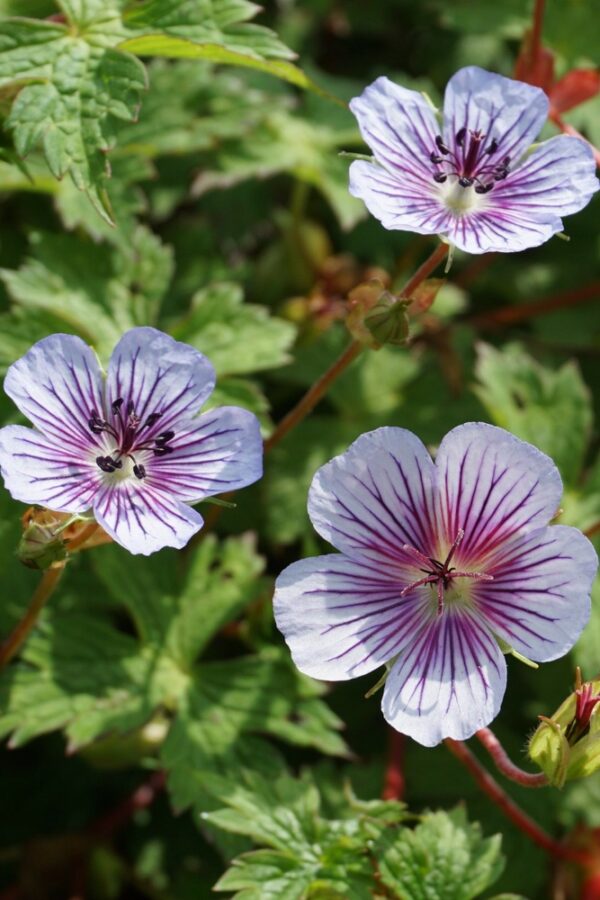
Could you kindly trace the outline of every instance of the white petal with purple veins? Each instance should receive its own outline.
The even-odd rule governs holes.
[[[485,206],[465,215],[452,217],[445,234],[449,241],[459,249],[472,254],[492,252],[518,252],[542,245],[555,234],[563,230],[562,220],[551,212],[544,216],[540,213],[537,217],[528,216],[518,209],[512,210],[508,204],[502,207],[493,201],[494,188],[490,194],[485,195]]]
[[[586,206],[600,185],[595,175],[596,167],[592,149],[584,140],[572,136],[562,135],[547,140],[534,150],[519,167],[504,180],[495,185],[488,198],[490,213],[500,213],[504,210],[514,213],[520,213],[525,221],[540,216],[547,217],[552,213],[558,217],[573,214]]]
[[[168,455],[155,457],[146,464],[148,485],[160,487],[181,500],[197,500],[210,495],[237,489],[253,483],[262,476],[263,447],[258,419],[251,412],[237,407],[221,407],[210,411],[193,420],[186,426],[177,430],[169,444],[173,451]]]
[[[94,500],[94,513],[97,521],[112,538],[133,554],[149,555],[165,547],[182,548],[202,526],[203,520],[199,513],[167,493],[152,489],[142,482],[126,481],[115,483],[109,475],[103,487]]]
[[[301,671],[313,677],[328,680],[346,680],[372,671],[393,658],[413,637],[423,620],[423,608],[428,602],[421,596],[410,600],[400,596],[402,586],[390,571],[376,564],[353,560],[341,554],[332,554],[299,561],[286,568],[277,579],[274,600],[274,612],[277,625],[284,635],[296,664]]]
[[[443,615],[432,619],[424,626],[396,661],[386,681],[382,705],[384,717],[394,728],[426,746],[434,746],[447,737],[459,740],[468,739],[479,729],[488,725],[499,711],[506,687],[506,663],[497,643],[487,629],[475,616],[464,610],[447,610]]]
[[[439,187],[434,182],[430,173],[428,180],[415,179],[404,173],[391,173],[377,165],[363,161],[354,161],[350,168],[350,193],[364,202],[369,212],[377,218],[386,229],[410,230],[424,234],[434,234],[446,232],[450,226],[451,216],[448,210],[441,204]]]
[[[562,494],[562,483],[557,469],[551,459],[536,448],[500,428],[482,423],[467,423],[450,431],[440,445],[436,459],[440,489],[440,516],[447,542],[452,543],[461,528],[465,531],[464,537],[457,552],[455,565],[487,572],[486,563],[497,548],[518,532],[524,534],[547,524],[557,511]]]
[[[402,428],[384,427],[360,436],[346,452],[335,458],[318,470],[311,485],[308,502],[309,515],[317,531],[336,548],[354,557],[376,559],[388,564],[408,561],[401,548],[404,543],[415,546],[425,554],[436,556],[438,552],[433,493],[435,480],[434,464],[424,445],[414,434]]]
[[[197,350],[186,344],[178,342],[164,333],[149,327],[140,327],[128,331],[115,347],[108,366],[106,389],[108,409],[117,399],[122,398],[124,411],[131,404],[136,416],[142,421],[151,413],[161,413],[160,420],[145,433],[148,439],[196,413],[211,394],[215,383],[215,372],[210,362]]]
[[[459,70],[448,82],[444,98],[445,139],[448,146],[462,158],[464,148],[456,147],[456,135],[462,128],[483,133],[490,142],[494,137],[498,142],[498,158],[508,157],[516,162],[528,148],[540,132],[548,114],[549,100],[541,89],[482,69],[474,65]]]
[[[400,178],[407,178],[414,183],[420,181],[424,184],[430,184],[432,167],[429,157],[436,147],[435,138],[439,131],[433,110],[422,94],[397,85],[385,77],[380,77],[364,90],[362,94],[350,101],[350,108],[356,117],[364,140],[371,148],[377,160],[391,172],[395,173]]]
[[[526,657],[542,662],[562,657],[573,646],[589,619],[591,586],[598,567],[597,555],[590,541],[578,530],[571,527],[555,525],[537,531],[525,537],[519,537],[498,548],[489,561],[486,571],[493,575],[493,581],[477,583],[474,590],[478,608],[493,631]]]
[[[91,448],[100,446],[100,440],[89,430],[88,421],[92,410],[102,411],[102,378],[100,368],[94,352],[79,337],[63,334],[54,334],[38,342],[21,358],[9,367],[4,383],[4,389],[21,411],[42,433],[51,437],[66,449],[78,452],[89,452]]]
[[[14,499],[30,504],[36,504],[58,511],[81,513],[89,509],[101,479],[101,473],[91,457],[86,459],[81,452],[76,452],[68,445],[41,434],[33,429],[15,425],[0,429],[0,469],[6,488]]]

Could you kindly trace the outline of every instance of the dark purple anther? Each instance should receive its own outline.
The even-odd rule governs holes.
[[[435,139],[435,143],[439,150],[443,155],[448,155],[450,152],[449,148],[445,145],[441,136],[437,135]]]

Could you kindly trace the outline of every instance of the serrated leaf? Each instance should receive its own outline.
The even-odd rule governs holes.
[[[266,652],[257,656],[199,665],[163,749],[163,762],[171,772],[169,785],[175,807],[181,810],[193,805],[205,810],[208,786],[205,770],[222,771],[242,765],[258,765],[261,756],[270,759],[269,748],[262,740],[241,735],[267,734],[300,746],[312,746],[330,755],[345,755],[347,751],[344,742],[337,732],[342,723],[319,698],[325,689],[296,671],[286,656]]]
[[[178,59],[194,59],[252,69],[270,75],[302,89],[310,91],[340,106],[345,105],[342,101],[322,88],[305,74],[299,67],[285,59],[264,59],[255,55],[249,46],[244,45],[242,52],[216,43],[203,43],[180,37],[162,34],[148,34],[127,39],[119,45],[120,49],[143,57],[148,56]]]
[[[468,823],[464,809],[458,808],[450,812],[427,813],[415,830],[385,831],[381,834],[373,851],[378,861],[381,880],[391,891],[394,897],[416,900],[469,900],[476,897],[493,883],[501,873],[504,863],[500,850],[501,835],[483,839],[479,823]]]
[[[377,810],[369,803],[367,817],[358,805],[349,809],[347,819],[325,819],[320,812],[320,796],[308,773],[301,779],[292,779],[280,765],[267,775],[245,769],[234,782],[226,778],[211,778],[208,792],[227,806],[204,814],[204,820],[230,833],[243,835],[269,848],[242,855],[234,860],[231,867],[215,886],[216,891],[239,890],[235,898],[289,897],[337,900],[367,900],[375,894],[374,862],[369,858],[371,837],[389,822],[389,803],[376,831]],[[396,804],[400,814],[403,805]]]
[[[88,12],[84,23],[88,31],[80,30],[76,20],[66,24],[16,18],[7,20],[0,29],[0,87],[14,86],[18,91],[6,124],[13,134],[17,152],[24,157],[41,144],[51,172],[59,179],[69,174],[77,187],[87,193],[98,211],[109,222],[113,221],[105,186],[109,171],[106,153],[114,144],[114,120],[132,120],[137,116],[141,95],[146,87],[145,68],[134,56],[112,48],[118,24],[109,10],[94,6],[89,10],[81,0],[80,13]],[[102,17],[96,29],[92,27],[95,15]],[[65,12],[72,12],[67,3]]]
[[[270,315],[264,307],[244,303],[242,289],[237,285],[230,282],[211,286],[197,293],[192,299],[190,311],[185,317],[173,323],[170,329],[174,336],[197,347],[209,357],[219,375],[240,374],[280,366],[288,360],[287,351],[295,338],[295,328],[290,323]]]
[[[569,484],[575,483],[580,473],[591,432],[593,415],[590,395],[576,364],[570,361],[557,370],[545,368],[516,344],[505,345],[500,351],[482,343],[478,349],[476,372],[478,380],[475,391],[495,423],[543,450],[555,461],[565,481]]]
[[[348,163],[338,153],[339,149],[357,143],[359,135],[348,111],[346,128],[340,128],[337,122],[335,126],[275,108],[267,110],[264,118],[253,132],[243,140],[224,143],[207,163],[193,185],[193,192],[198,196],[211,189],[229,187],[249,178],[266,178],[283,172],[288,173],[318,189],[334,209],[343,228],[349,229],[366,216],[364,205],[348,193]]]
[[[62,325],[51,330],[72,331],[96,347],[101,356],[107,357],[124,331],[137,325],[155,323],[160,302],[170,280],[173,266],[171,249],[160,243],[158,238],[142,226],[138,226],[132,234],[129,242],[116,249],[106,245],[99,246],[65,235],[38,234],[31,237],[32,253],[18,270],[0,269],[0,276],[13,302],[36,319],[39,314],[50,316]],[[3,352],[0,338],[0,358],[8,358],[8,348]]]
[[[260,8],[245,0],[150,0],[145,0],[128,10],[124,19],[129,30],[146,32],[151,38],[161,37],[182,38],[200,45],[205,44],[213,45],[260,60],[270,57],[289,59],[295,55],[277,37],[270,29],[248,22]],[[150,54],[156,55],[154,48]]]
[[[208,535],[199,545],[188,568],[181,575],[178,564],[178,553],[166,550],[140,563],[120,548],[110,547],[95,555],[94,563],[97,573],[110,595],[127,609],[135,622],[137,632],[142,642],[158,646],[183,669],[189,668],[197,659],[207,644],[222,626],[233,619],[266,588],[267,582],[260,577],[264,562],[256,553],[251,536],[227,539],[220,545],[214,536]]]

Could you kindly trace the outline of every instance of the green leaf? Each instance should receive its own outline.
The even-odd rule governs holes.
[[[261,758],[270,761],[269,747],[261,740],[247,735],[267,734],[298,746],[315,747],[325,754],[346,755],[346,744],[337,733],[342,723],[320,699],[325,687],[299,674],[285,654],[267,651],[257,656],[212,663],[202,663],[197,668],[162,751],[163,762],[170,771],[169,786],[174,805],[178,810],[193,806],[201,811],[205,809],[212,778],[206,772],[236,770],[242,765],[260,766]]]
[[[265,307],[243,303],[243,290],[237,285],[232,283],[214,284],[199,292],[192,298],[190,311],[185,317],[173,323],[170,329],[174,336],[197,347],[209,357],[219,375],[241,374],[283,365],[289,358],[287,352],[295,337],[295,328],[288,322],[269,315]]]
[[[134,619],[137,632],[142,642],[159,646],[174,662],[185,670],[193,664],[219,629],[234,618],[266,589],[268,582],[261,578],[263,561],[256,553],[252,536],[226,539],[220,546],[215,536],[207,535],[195,551],[190,565],[183,576],[178,574],[177,553],[168,551],[156,554],[141,564],[132,565],[130,556],[119,548],[107,548],[95,558],[97,574],[113,598],[127,608]]]
[[[390,804],[386,804],[383,820],[378,821],[374,805],[368,803],[366,812],[357,804],[349,804],[347,818],[333,820],[324,818],[320,812],[320,796],[309,775],[299,779],[292,778],[281,768],[275,768],[267,775],[243,769],[236,781],[217,777],[210,780],[209,792],[227,806],[204,814],[204,820],[230,833],[243,835],[268,848],[239,856],[214,888],[218,891],[237,890],[236,898],[286,897],[299,899],[316,898],[335,900],[368,900],[373,897],[375,888],[374,867],[369,855],[371,837],[386,827]],[[396,822],[402,818],[402,804],[396,804]]]
[[[139,56],[149,56],[182,59],[192,59],[203,60],[218,64],[224,64],[252,69],[275,77],[302,89],[311,91],[342,107],[346,104],[322,88],[305,74],[299,67],[285,59],[265,59],[257,56],[250,45],[243,45],[243,51],[237,50],[215,43],[204,43],[165,34],[148,34],[127,39],[119,45],[119,49],[133,53]]]
[[[495,423],[540,448],[554,460],[567,484],[575,483],[580,473],[590,437],[593,417],[590,395],[576,364],[570,361],[557,370],[546,368],[531,357],[517,344],[508,344],[500,351],[482,343],[479,347],[476,371],[478,382],[475,391]]]
[[[414,830],[386,831],[382,833],[374,849],[382,881],[392,891],[392,895],[403,899],[409,897],[413,900],[471,900],[493,884],[503,870],[504,862],[500,852],[501,836],[482,838],[480,825],[468,823],[464,809],[458,808],[450,812],[428,813]]]
[[[125,21],[129,30],[152,32],[151,37],[156,37],[156,32],[169,36],[183,38],[198,44],[214,44],[232,51],[252,56],[259,60],[269,57],[288,59],[295,55],[277,37],[270,29],[248,22],[256,13],[259,7],[246,0],[169,0],[145,0],[128,10],[125,15]]]
[[[347,111],[345,128],[340,127],[339,122],[332,124],[318,120],[311,120],[309,109],[306,116],[289,113],[280,103],[272,102],[263,119],[253,131],[243,139],[224,143],[207,162],[193,186],[194,195],[200,195],[212,189],[229,187],[249,178],[264,178],[283,173],[287,173],[319,190],[335,211],[343,228],[349,229],[366,216],[364,205],[348,193],[348,162],[339,156],[338,149],[359,143],[360,138],[351,114]]]
[[[110,171],[106,154],[114,145],[114,120],[132,120],[137,117],[141,95],[146,87],[145,68],[134,56],[112,48],[120,25],[114,5],[81,0],[79,4],[62,4],[71,21],[65,25],[31,19],[9,19],[0,27],[0,88],[10,87],[18,91],[6,124],[13,134],[17,152],[24,157],[41,144],[51,172],[59,179],[68,174],[79,189],[87,193],[99,213],[110,223],[113,219],[106,188],[106,180]],[[81,17],[74,18],[76,5]]]
[[[128,242],[116,249],[106,245],[97,245],[66,235],[34,234],[31,239],[32,253],[18,270],[0,269],[0,276],[14,304],[40,323],[39,337],[44,336],[48,315],[62,324],[53,330],[72,331],[94,345],[102,357],[107,357],[124,331],[139,324],[155,324],[161,299],[170,281],[173,265],[171,249],[161,244],[156,236],[142,226],[138,226]],[[0,360],[11,362],[11,342],[7,345],[0,338]],[[17,319],[16,333],[27,329],[22,320]]]

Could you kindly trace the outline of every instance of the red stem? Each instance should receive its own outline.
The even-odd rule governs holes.
[[[388,759],[382,796],[383,800],[402,800],[404,796],[405,786],[404,766],[405,746],[405,737],[390,726],[388,730],[389,739]]]
[[[600,281],[595,281],[581,288],[567,290],[557,294],[527,303],[509,306],[472,316],[465,319],[469,324],[481,328],[490,328],[517,323],[523,321],[561,309],[593,301],[600,296]]]
[[[557,841],[545,831],[524,811],[509,797],[491,775],[479,762],[464,743],[447,738],[444,742],[449,750],[470,772],[478,785],[514,825],[535,843],[555,858],[576,862],[584,866],[590,864],[591,856],[583,851],[568,847]]]
[[[533,21],[530,44],[530,63],[532,68],[534,68],[540,51],[544,16],[545,0],[536,0],[533,15]]]
[[[476,732],[475,736],[489,753],[498,770],[511,780],[525,787],[536,788],[547,786],[548,782],[546,776],[542,773],[529,773],[523,770],[512,762],[498,739],[490,729],[484,728]]]
[[[129,796],[114,808],[90,825],[87,831],[88,835],[99,840],[109,840],[113,834],[125,826],[137,811],[148,808],[164,788],[166,784],[166,772],[161,770],[153,773],[147,781],[141,785]]]

